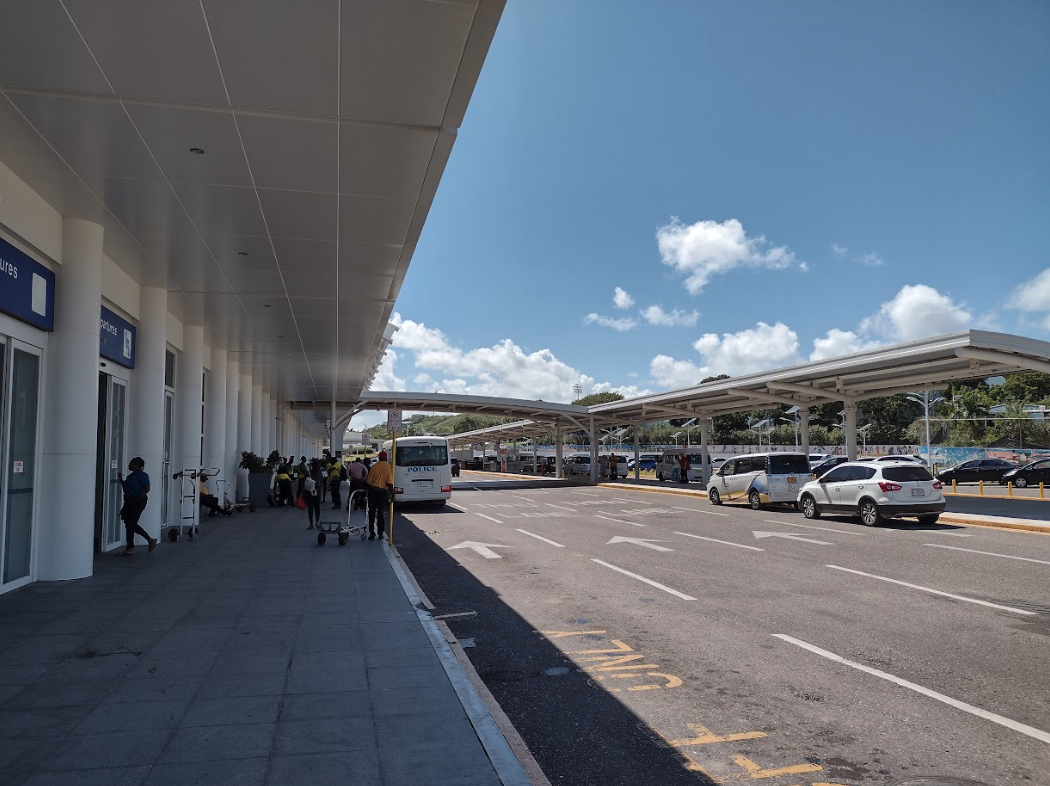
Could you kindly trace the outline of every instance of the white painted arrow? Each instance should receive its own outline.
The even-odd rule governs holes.
[[[501,548],[512,547],[501,544],[487,544],[479,542],[470,541],[466,541],[456,545],[445,549],[445,551],[449,551],[457,549],[470,549],[487,559],[500,559],[503,557],[490,549],[493,548]]]
[[[674,551],[673,549],[661,546],[655,544],[659,542],[667,542],[665,541],[657,541],[646,539],[615,536],[606,544],[627,543],[631,543],[649,548],[657,551],[668,552]]]
[[[764,538],[775,537],[805,542],[820,545],[834,545],[833,543],[817,540],[813,538],[789,533],[780,533],[760,531],[753,531],[754,537],[758,539]]]

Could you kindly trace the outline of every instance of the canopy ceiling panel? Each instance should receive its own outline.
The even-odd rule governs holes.
[[[0,159],[64,215],[96,221],[106,226],[105,252],[141,284],[169,286],[171,308],[182,319],[201,320],[210,338],[223,337],[232,353],[263,352],[275,378],[296,401],[356,397],[379,362],[387,320],[501,14],[503,0],[364,0],[203,0],[197,3],[162,0],[38,0],[0,5],[5,44],[0,50]]]

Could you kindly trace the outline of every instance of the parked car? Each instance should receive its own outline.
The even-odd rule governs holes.
[[[654,470],[659,460],[659,454],[640,454],[638,462],[640,471],[650,470]],[[626,466],[629,473],[634,471],[635,461],[633,457],[626,462]]]
[[[837,466],[848,461],[847,456],[829,456],[822,461],[815,465],[811,465],[811,472],[818,478],[825,473]]]
[[[768,503],[795,503],[800,483],[810,477],[808,456],[802,453],[773,452],[744,455],[727,459],[709,481],[707,488],[708,500],[716,506],[727,500],[746,500],[752,509],[758,510]]]
[[[808,455],[808,459],[811,469],[815,469],[816,466],[822,463],[832,456],[826,453],[812,453]]]
[[[982,459],[967,461],[939,472],[935,475],[942,483],[949,484],[953,482],[960,483],[975,483],[981,481],[1003,483],[1003,475],[1010,470],[1017,469],[1017,465],[1002,459]]]
[[[915,515],[922,524],[934,524],[946,507],[941,482],[934,478],[927,469],[914,462],[863,461],[844,463],[817,479],[806,483],[798,492],[797,505],[806,518],[815,519],[828,512],[840,512],[859,517],[865,525],[876,526],[884,519]]]
[[[590,476],[590,456],[586,454],[580,454],[563,458],[563,471],[565,475]]]
[[[918,456],[905,454],[895,454],[891,455],[881,456],[870,460],[881,462],[907,462],[916,463],[923,466],[927,466],[927,461]]]
[[[657,480],[673,480],[678,474],[679,458],[682,454],[687,452],[685,448],[667,450],[662,453],[655,467]],[[702,455],[695,447],[688,449],[688,455],[690,466],[688,473],[689,481],[702,482]],[[714,463],[709,453],[708,459],[709,465],[713,467]]]
[[[1050,459],[1041,459],[1015,469],[1006,471],[1001,479],[1005,483],[1011,483],[1018,488],[1023,488],[1041,483],[1050,483]]]

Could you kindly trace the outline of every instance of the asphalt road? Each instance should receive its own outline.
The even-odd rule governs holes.
[[[394,531],[397,547],[422,588],[467,648],[472,662],[553,784],[685,784],[759,781],[770,786],[879,784],[922,776],[955,777],[1001,786],[1050,784],[1050,536],[1022,532],[898,522],[871,530],[842,517],[808,521],[789,507],[757,512],[734,506],[713,507],[704,500],[621,488],[507,487],[491,481],[475,490],[456,489],[447,508],[399,508]]]

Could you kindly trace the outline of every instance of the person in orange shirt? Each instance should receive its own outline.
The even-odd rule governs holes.
[[[378,454],[378,459],[371,467],[365,480],[368,503],[368,516],[369,540],[375,540],[377,535],[382,538],[385,532],[384,508],[394,500],[394,475],[392,466],[387,462],[387,453],[383,451]],[[378,522],[378,530],[375,528]]]

